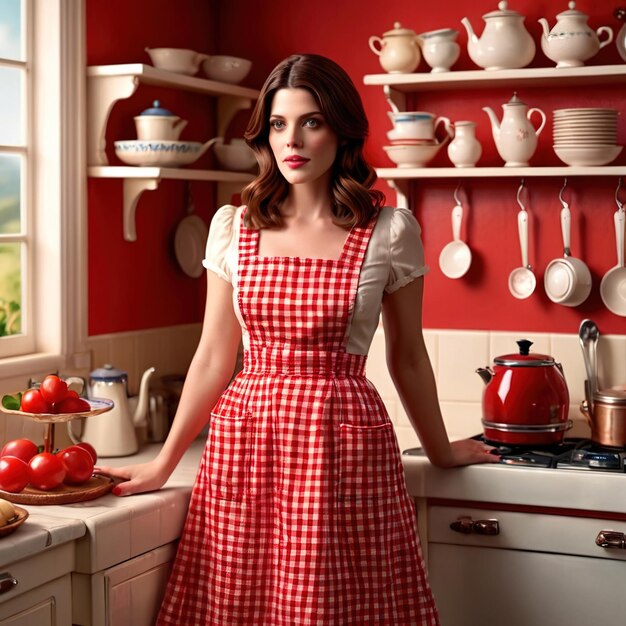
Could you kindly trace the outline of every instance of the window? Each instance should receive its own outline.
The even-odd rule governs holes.
[[[84,367],[86,334],[86,204],[84,0],[0,0],[0,298],[11,318],[0,334],[0,379],[67,368]]]
[[[28,186],[30,163],[27,147],[30,134],[30,87],[28,73],[29,50],[26,26],[28,22],[27,3],[22,0],[0,0],[0,339],[0,355],[14,354],[32,349],[33,345],[28,305],[27,290],[30,281],[28,277],[30,264],[28,240]]]

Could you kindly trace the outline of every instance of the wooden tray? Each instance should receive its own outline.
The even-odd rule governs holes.
[[[25,522],[29,515],[28,511],[20,507],[14,506],[17,514],[17,518],[12,521],[4,526],[0,526],[0,537],[2,537],[12,533],[23,523]]]
[[[0,497],[13,503],[32,505],[48,505],[65,504],[86,501],[95,499],[109,492],[114,485],[114,481],[109,476],[97,475],[91,477],[87,482],[81,485],[73,486],[64,484],[50,491],[44,491],[28,486],[22,491],[18,493],[12,493],[0,490]]]

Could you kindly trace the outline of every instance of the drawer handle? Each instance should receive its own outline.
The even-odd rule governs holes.
[[[607,530],[601,530],[598,534],[595,541],[598,546],[604,548],[626,549],[626,535],[622,532]]]
[[[497,519],[484,519],[474,521],[470,516],[464,516],[458,518],[455,522],[451,523],[450,527],[453,531],[465,534],[470,534],[489,535],[491,536],[499,534],[499,523]]]
[[[19,583],[9,572],[0,573],[0,594],[6,593]]]

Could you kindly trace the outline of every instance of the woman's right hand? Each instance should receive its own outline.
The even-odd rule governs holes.
[[[120,467],[98,466],[94,468],[94,473],[106,475],[119,480],[111,492],[115,495],[124,496],[158,490],[164,485],[169,477],[169,474],[158,461],[155,459],[146,463]]]

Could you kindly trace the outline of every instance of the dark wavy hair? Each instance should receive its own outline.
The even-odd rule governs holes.
[[[344,228],[367,224],[378,212],[384,201],[383,193],[371,188],[377,178],[374,170],[363,157],[363,149],[369,126],[359,94],[347,73],[333,61],[320,55],[303,54],[289,56],[272,71],[262,88],[244,136],[246,141],[256,154],[259,165],[259,175],[242,191],[242,202],[247,205],[245,220],[247,227],[257,228],[281,226],[283,222],[279,204],[287,197],[289,184],[280,172],[269,144],[269,121],[274,94],[282,88],[302,88],[308,90],[316,101],[326,121],[338,137],[338,150],[331,172],[331,185],[333,221]]]

